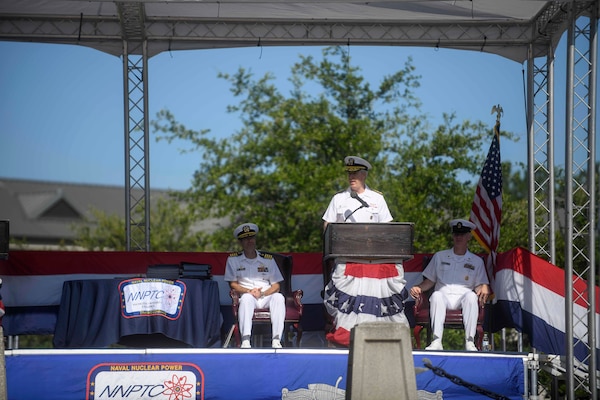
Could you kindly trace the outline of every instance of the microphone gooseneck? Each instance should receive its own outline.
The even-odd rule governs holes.
[[[349,218],[356,212],[362,208],[369,208],[369,203],[368,203],[359,197],[357,193],[353,190],[351,190],[350,193],[350,197],[357,200],[360,204],[360,207],[353,211],[345,218],[344,217],[344,222],[348,221],[348,217]]]
[[[357,211],[362,208],[367,208],[370,206],[362,199],[361,199],[355,191],[351,191],[351,197],[357,200],[361,203],[361,206],[360,206],[347,216],[344,220],[345,223],[356,211]]]
[[[363,200],[363,199],[359,197],[357,192],[353,191],[351,191],[351,197],[357,200],[361,203],[362,207],[368,208],[369,206],[369,204]]]

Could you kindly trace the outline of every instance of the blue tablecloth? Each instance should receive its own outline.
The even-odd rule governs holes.
[[[218,286],[217,281],[192,279],[184,279],[180,281],[185,287],[185,296],[180,312],[176,318],[167,318],[162,315],[142,315],[134,317],[126,316],[122,308],[120,286],[122,279],[98,279],[66,281],[63,286],[61,301],[54,336],[54,347],[59,348],[102,348],[118,343],[131,345],[137,343],[141,347],[153,347],[144,342],[144,338],[154,337],[157,344],[162,338],[180,346],[165,345],[160,347],[211,347],[220,345],[222,318],[220,307]]]

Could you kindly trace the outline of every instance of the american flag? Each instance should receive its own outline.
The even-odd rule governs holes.
[[[500,127],[500,123],[497,119],[494,129],[494,135],[476,190],[470,216],[470,220],[477,226],[472,233],[476,239],[489,254],[487,266],[490,277],[494,276],[492,272],[495,265],[495,256],[499,241],[502,210],[502,177],[500,151],[499,137]]]

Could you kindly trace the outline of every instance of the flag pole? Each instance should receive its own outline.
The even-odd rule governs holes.
[[[499,240],[502,211],[502,176],[500,150],[500,120],[504,112],[500,104],[492,106],[491,114],[496,114],[496,119],[493,131],[494,135],[477,185],[469,220],[475,224],[472,234],[488,255],[486,259],[486,268],[492,290],[492,299],[495,291],[494,286],[496,263],[496,258]]]
[[[490,279],[490,284],[493,285],[494,269],[496,265],[496,254],[499,242],[502,206],[502,179],[499,137],[500,139],[500,119],[504,113],[502,108],[499,104],[493,106],[491,113],[496,113],[496,119],[494,129],[494,135],[481,175],[476,191],[472,207],[470,220],[477,226],[473,231],[473,235],[477,241],[489,255],[486,265]]]

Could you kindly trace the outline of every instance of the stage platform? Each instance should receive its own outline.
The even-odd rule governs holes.
[[[6,350],[8,400],[156,399],[161,400],[241,399],[245,400],[290,399],[344,399],[346,387],[349,349],[310,349],[304,348],[266,349],[195,349],[154,348],[140,349]],[[467,388],[470,384],[501,396],[496,398],[523,399],[527,389],[527,354],[476,353],[443,351],[439,352],[414,351],[413,356],[420,399],[474,399],[490,398]],[[436,372],[424,366],[429,362],[436,368]],[[460,385],[461,380],[468,385]]]

